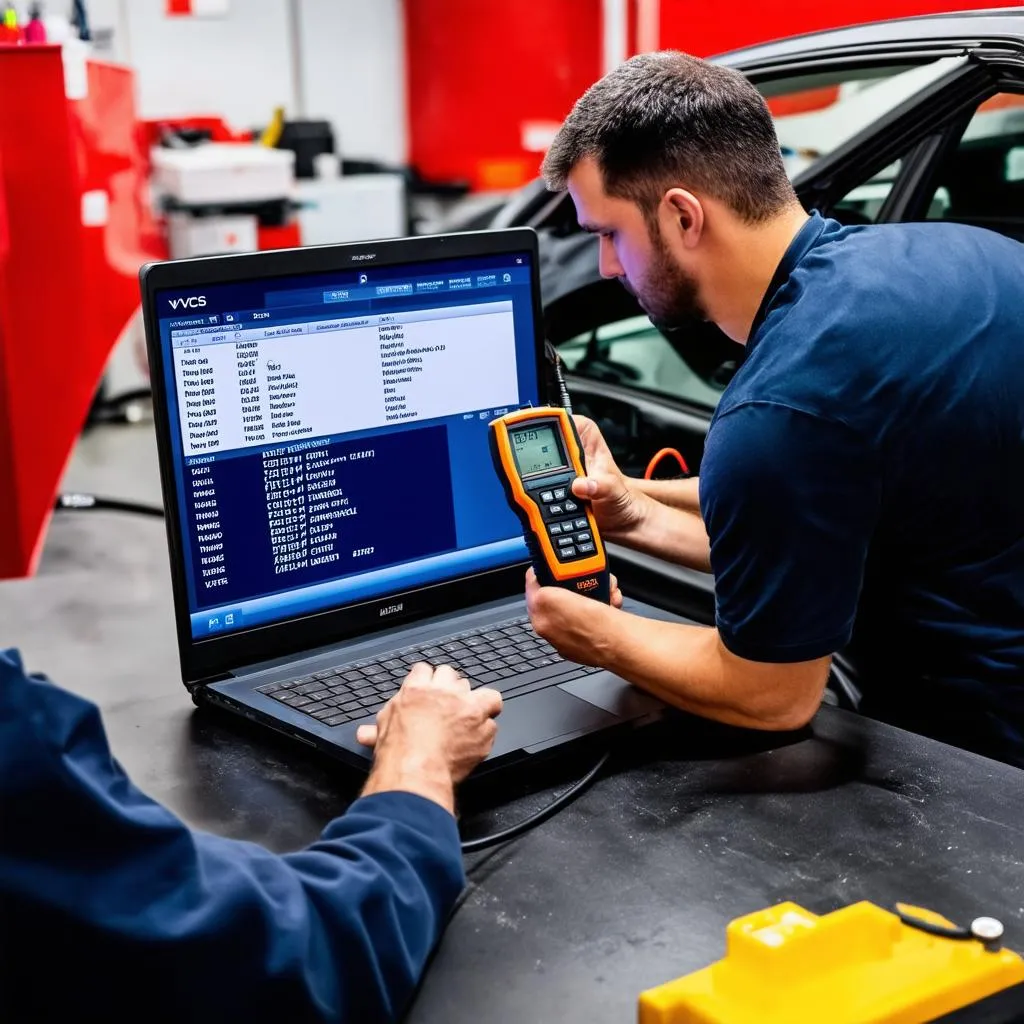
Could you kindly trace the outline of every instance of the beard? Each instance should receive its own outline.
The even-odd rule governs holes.
[[[705,310],[699,298],[697,281],[674,261],[659,233],[654,241],[654,256],[644,280],[635,287],[624,278],[619,279],[628,292],[634,296],[655,327],[663,331],[678,328],[694,321],[707,319]]]

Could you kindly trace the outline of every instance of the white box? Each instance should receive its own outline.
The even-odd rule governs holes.
[[[174,259],[233,252],[252,252],[258,249],[258,225],[256,215],[240,215],[195,217],[187,213],[176,212],[168,217],[170,258]]]
[[[153,185],[159,191],[186,205],[205,205],[248,202],[259,202],[290,197],[294,190],[294,152],[253,144],[208,143],[185,149],[170,149],[155,146],[152,151]]]
[[[302,179],[296,183],[295,197],[301,204],[298,217],[303,245],[318,245],[399,237],[406,233],[406,199],[404,179],[400,175],[383,173],[319,179]]]

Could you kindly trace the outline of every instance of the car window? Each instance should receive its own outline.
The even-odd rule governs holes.
[[[947,220],[990,228],[1018,238],[1024,238],[1024,95],[1001,93],[980,104],[956,146],[940,160],[933,174],[927,219]]]
[[[944,58],[913,66],[905,65],[854,69],[846,68],[757,83],[772,114],[787,170],[792,179],[875,123],[902,103],[961,63],[960,58]],[[891,181],[892,173],[879,182]]]
[[[717,381],[713,373],[709,384],[682,357],[664,335],[643,315],[600,327],[558,345],[558,351],[569,372],[593,380],[602,380],[680,399],[702,407],[715,407],[728,380],[728,373],[723,373]]]

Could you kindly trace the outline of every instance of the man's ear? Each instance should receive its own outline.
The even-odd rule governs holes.
[[[703,232],[704,220],[704,211],[701,202],[693,193],[681,188],[673,188],[667,191],[663,199],[663,205],[674,226],[680,240],[686,249],[696,247]]]

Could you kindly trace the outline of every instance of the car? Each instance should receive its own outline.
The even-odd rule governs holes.
[[[1024,7],[891,20],[788,38],[710,58],[744,73],[763,93],[775,119],[785,165],[803,205],[848,224],[937,219],[981,226],[1024,240]],[[653,454],[664,448],[678,449],[692,474],[699,471],[705,435],[717,401],[743,358],[744,350],[708,323],[666,333],[656,329],[618,282],[601,280],[597,266],[597,240],[579,230],[570,197],[548,192],[538,179],[466,228],[530,225],[540,234],[542,295],[545,335],[560,357],[574,410],[597,421],[625,473],[642,476]],[[624,587],[637,597],[704,622],[714,622],[712,577],[615,547],[610,553]],[[845,683],[840,656],[832,688],[841,703],[856,703],[856,691]],[[656,475],[670,475],[676,464],[667,459]]]

